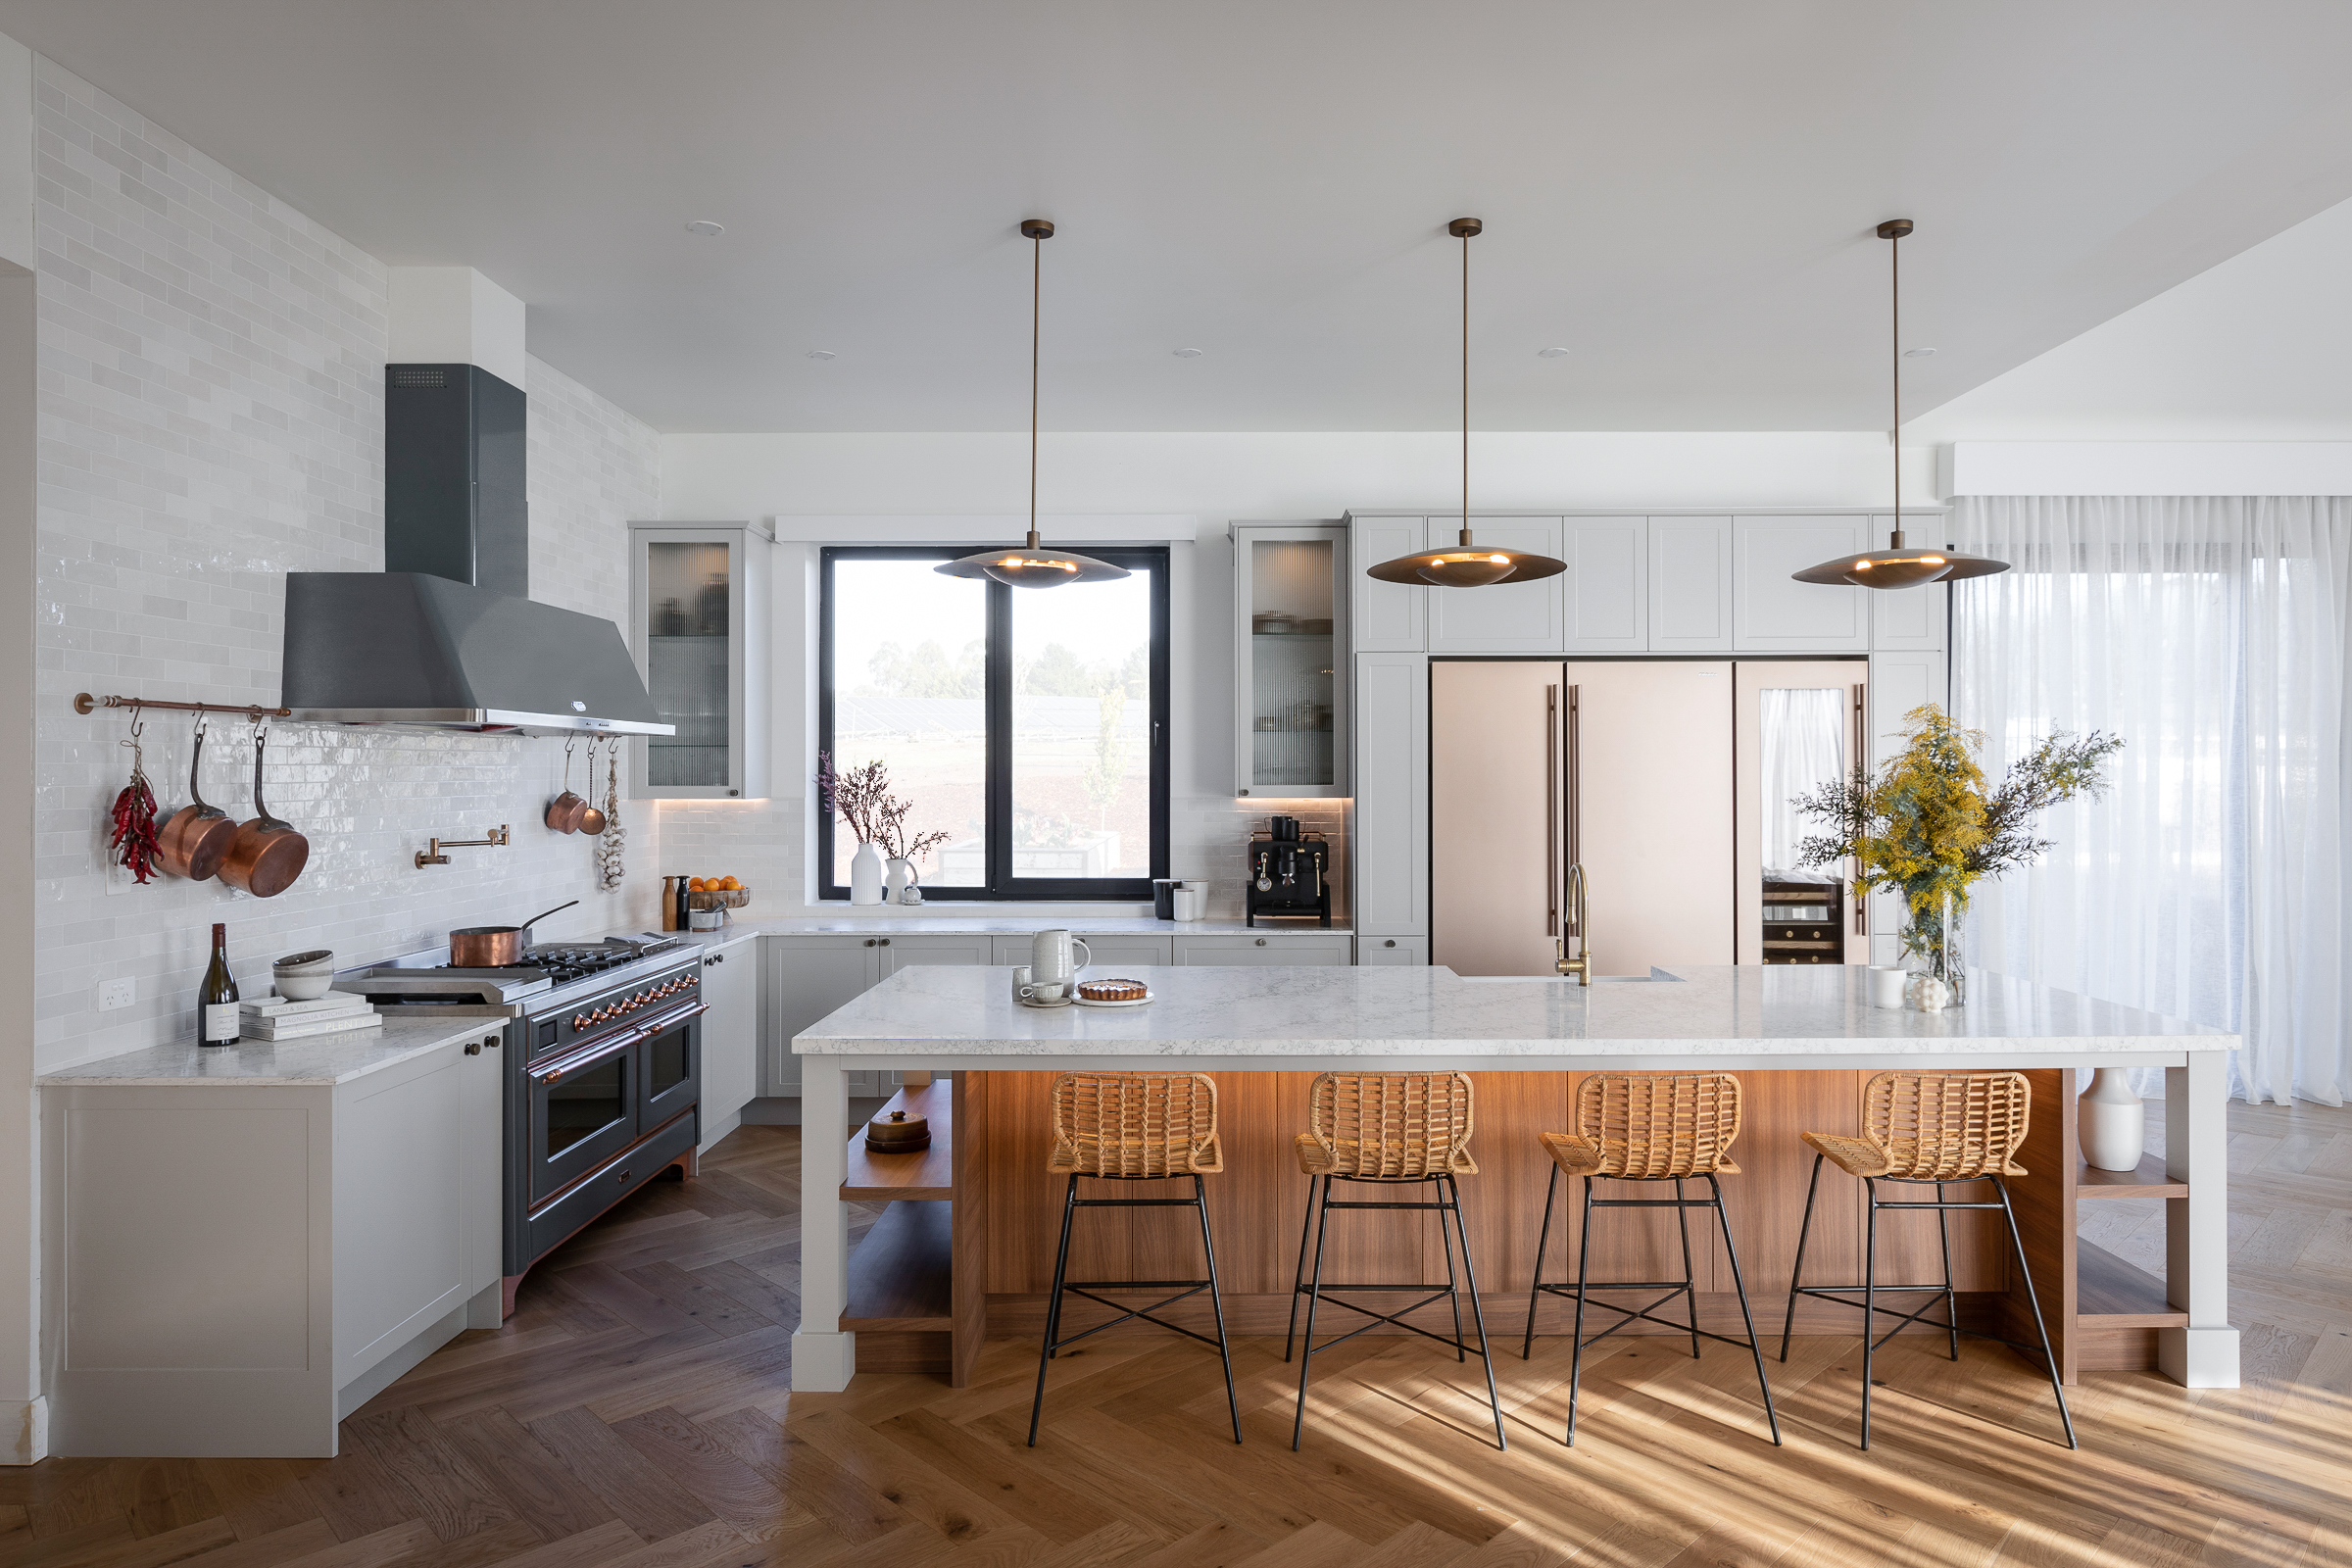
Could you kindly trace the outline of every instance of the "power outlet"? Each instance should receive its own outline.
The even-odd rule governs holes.
[[[115,1010],[131,1006],[135,1001],[135,980],[129,977],[103,982],[98,990],[98,1010]]]

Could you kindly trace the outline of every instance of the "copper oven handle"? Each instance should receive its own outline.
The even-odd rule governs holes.
[[[533,1081],[544,1084],[555,1084],[565,1073],[595,1061],[612,1053],[654,1037],[686,1020],[708,1010],[707,1004],[697,1001],[628,1031],[602,1038],[582,1050],[531,1072]]]

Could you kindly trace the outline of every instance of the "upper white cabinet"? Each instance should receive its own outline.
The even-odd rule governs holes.
[[[1354,922],[1360,936],[1426,936],[1429,928],[1429,660],[1423,655],[1381,653],[1355,657],[1356,736],[1354,834],[1351,843]]]
[[[1870,638],[1868,589],[1794,582],[1791,573],[1826,560],[1859,553],[1868,546],[1869,520],[1861,515],[1737,515],[1733,520],[1734,567],[1734,648],[1743,652],[1867,652]]]
[[[1638,515],[1619,516],[1571,516],[1564,519],[1561,556],[1568,568],[1561,579],[1565,615],[1565,650],[1573,652],[1642,652],[1648,648],[1650,615],[1648,519]]]
[[[1489,587],[1468,590],[1426,587],[1412,590],[1429,599],[1429,652],[1443,654],[1556,653],[1565,645],[1565,574],[1527,583],[1507,581]],[[1483,517],[1474,514],[1469,518],[1475,544],[1558,558],[1563,554],[1561,517]],[[1460,517],[1428,517],[1428,548],[1455,549],[1460,530]]]
[[[662,720],[675,726],[675,735],[633,739],[630,780],[635,798],[671,799],[764,798],[768,793],[769,566],[772,539],[752,523],[671,524],[631,524],[631,606],[628,632],[633,656]]]
[[[1934,583],[1911,589],[1873,592],[1870,596],[1871,646],[1874,651],[1934,651],[1945,648],[1950,586]],[[1941,542],[1946,519],[1941,514],[1906,514],[1907,537],[1929,543]],[[1872,541],[1885,542],[1893,526],[1892,514],[1871,517]]]
[[[1429,592],[1426,588],[1378,581],[1365,574],[1368,566],[1426,549],[1428,522],[1424,517],[1372,516],[1351,518],[1348,529],[1349,544],[1347,570],[1351,606],[1350,645],[1354,651],[1423,651],[1427,647]]]
[[[1344,526],[1236,524],[1232,530],[1236,577],[1235,792],[1237,796],[1334,797],[1347,794],[1347,683],[1341,675],[1348,640],[1348,540]]]
[[[1653,516],[1648,519],[1648,650],[1661,653],[1729,651],[1734,645],[1734,557],[1732,517],[1726,516]]]

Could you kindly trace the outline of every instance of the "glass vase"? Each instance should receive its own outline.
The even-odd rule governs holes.
[[[1902,932],[1902,949],[1906,957],[1915,960],[1920,973],[1942,982],[1946,989],[1946,1007],[1958,1007],[1965,1001],[1964,923],[1948,896],[1939,906],[1922,912],[1906,905],[1906,923]]]

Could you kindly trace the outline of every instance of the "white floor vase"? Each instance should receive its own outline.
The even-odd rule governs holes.
[[[2093,1169],[2127,1173],[2136,1168],[2143,1152],[2145,1122],[2143,1102],[2130,1088],[2128,1068],[2099,1068],[2079,1102],[2079,1133],[2082,1157]]]

